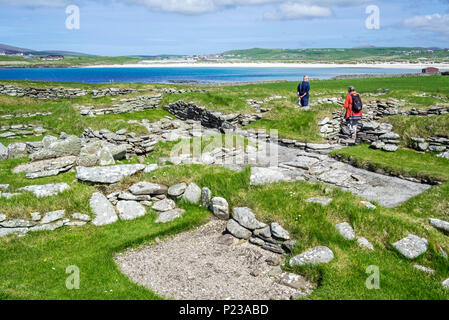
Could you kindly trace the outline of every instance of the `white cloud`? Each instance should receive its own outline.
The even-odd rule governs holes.
[[[289,2],[279,4],[276,13],[272,12],[268,12],[264,14],[264,18],[267,19],[293,20],[299,19],[318,18],[328,17],[334,15],[331,9],[327,7],[320,6],[314,5],[309,5],[301,3]]]
[[[332,14],[331,7],[362,4],[368,2],[374,2],[378,0],[88,0],[0,0],[0,4],[31,7],[59,7],[73,3],[112,2],[142,5],[152,10],[191,15],[196,15],[219,11],[229,8],[233,8],[241,6],[258,6],[271,4],[276,6],[276,10],[265,14],[265,18],[269,18],[296,19],[308,17],[325,17]]]
[[[69,4],[69,1],[65,0],[0,0],[0,5],[12,5],[16,6],[33,7],[61,7],[65,6]]]
[[[423,31],[446,35],[449,36],[449,14],[444,14],[434,13],[436,14],[417,16],[413,17],[405,20],[403,24],[407,28],[413,29],[417,31]]]
[[[240,6],[251,6],[275,3],[280,3],[286,0],[125,0],[126,2],[144,5],[155,10],[185,14],[201,14],[218,11],[228,8]]]

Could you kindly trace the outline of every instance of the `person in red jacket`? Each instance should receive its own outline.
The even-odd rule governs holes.
[[[343,111],[345,112],[345,116],[346,122],[349,128],[350,132],[352,132],[352,138],[355,140],[357,136],[357,128],[358,122],[362,119],[363,115],[362,110],[362,102],[359,94],[355,90],[355,89],[352,85],[348,90],[348,95],[347,95],[345,103],[343,107]]]

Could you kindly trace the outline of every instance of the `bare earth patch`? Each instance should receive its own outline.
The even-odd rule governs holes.
[[[115,257],[115,261],[121,270],[125,274],[133,281],[148,288],[163,297],[181,300],[265,300],[274,299],[278,300],[304,296],[310,294],[315,285],[298,275],[293,282],[279,268],[268,265],[267,260],[279,260],[279,256],[248,243],[222,235],[226,225],[223,221],[214,220],[192,231],[179,234],[156,245],[147,246],[141,249],[131,249],[126,252]],[[289,279],[289,285],[281,284],[282,279]]]

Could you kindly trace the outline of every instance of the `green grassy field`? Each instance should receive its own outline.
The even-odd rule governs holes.
[[[243,58],[254,61],[262,61],[311,62],[322,62],[326,63],[331,62],[339,63],[376,62],[405,62],[418,63],[420,58],[425,58],[431,61],[448,61],[449,57],[447,50],[436,50],[432,52],[417,48],[411,48],[392,47],[388,48],[364,48],[342,49],[331,48],[309,49],[270,49],[256,48],[244,50],[234,50],[226,52],[226,54],[233,54],[237,57]]]
[[[376,172],[379,169],[392,174],[444,182],[449,181],[449,160],[437,157],[433,154],[427,153],[420,153],[413,150],[405,149],[400,149],[393,153],[389,153],[379,150],[372,150],[368,145],[364,144],[358,146],[347,148],[332,152],[332,155],[337,156],[356,164],[356,166],[369,169]]]
[[[325,245],[334,251],[336,257],[330,264],[313,267],[292,268],[287,264],[282,268],[305,275],[320,285],[308,299],[449,299],[449,292],[440,283],[449,276],[449,261],[442,257],[440,247],[449,253],[449,238],[429,225],[428,218],[449,219],[449,160],[437,158],[433,155],[402,149],[395,153],[387,153],[362,145],[339,150],[335,154],[356,161],[358,165],[415,177],[429,177],[443,182],[394,209],[379,207],[371,211],[360,204],[361,199],[349,193],[323,184],[298,181],[256,187],[249,185],[250,169],[237,172],[218,167],[194,165],[169,166],[147,174],[138,174],[110,187],[89,185],[76,181],[73,171],[56,177],[27,180],[23,174],[16,175],[11,173],[12,168],[28,160],[24,158],[0,162],[0,183],[9,183],[12,192],[26,185],[59,182],[69,183],[71,190],[50,198],[38,199],[29,193],[10,200],[0,199],[0,212],[11,218],[29,218],[30,213],[66,209],[67,214],[78,212],[92,214],[89,205],[90,195],[97,190],[106,194],[118,190],[124,190],[132,184],[142,180],[167,184],[193,181],[212,190],[213,194],[227,199],[231,207],[247,206],[253,209],[259,219],[267,223],[275,221],[287,228],[294,238],[299,240],[292,255],[296,255],[314,246]],[[89,225],[79,228],[63,228],[57,231],[32,233],[24,237],[9,236],[0,239],[0,299],[161,299],[155,293],[133,283],[120,272],[113,261],[114,255],[131,247],[136,248],[154,242],[156,237],[163,238],[192,228],[207,222],[211,215],[207,209],[178,202],[187,212],[183,217],[168,224],[155,224],[156,214],[149,209],[147,216],[131,221],[121,221],[108,226],[96,227]],[[296,84],[292,82],[207,88],[208,93],[190,93],[166,96],[158,109],[130,114],[108,115],[92,118],[80,117],[76,105],[108,106],[114,102],[108,97],[93,100],[90,96],[52,101],[0,96],[0,115],[42,111],[52,111],[52,116],[6,120],[0,118],[0,126],[21,123],[39,124],[56,136],[62,131],[79,136],[84,128],[117,130],[124,128],[137,133],[144,133],[144,127],[127,124],[128,120],[148,119],[155,121],[169,114],[161,107],[179,99],[196,102],[213,110],[225,112],[251,112],[245,99],[261,99],[276,95],[286,96],[286,100],[272,101],[269,105],[272,109],[263,119],[251,124],[248,128],[278,129],[281,136],[306,141],[321,141],[316,122],[339,108],[331,105],[321,105],[306,111],[295,109]],[[413,94],[422,92],[449,97],[449,82],[443,77],[407,78],[312,81],[313,99],[320,97],[344,96],[345,87],[355,85],[362,94],[376,93],[379,88],[389,89],[389,93],[372,99],[402,98],[407,100],[408,106],[429,107],[437,102],[433,98],[416,99]],[[385,119],[395,125],[395,132],[405,136],[447,133],[447,116],[423,118],[398,116]],[[429,239],[429,250],[413,262],[403,258],[391,245],[411,233]],[[365,237],[373,243],[375,248],[373,252],[363,249],[354,241],[346,241],[336,232],[335,223],[350,222],[357,235]],[[0,82],[25,86],[82,88],[89,89],[109,86],[71,83]],[[81,270],[81,290],[69,290],[65,287],[66,267],[76,265]],[[369,290],[364,286],[367,278],[366,268],[373,265],[380,267],[380,290]],[[159,157],[164,157],[176,142],[160,143],[154,151],[144,159],[145,163],[155,163]],[[327,208],[306,202],[309,197],[330,196],[335,200]],[[415,269],[414,262],[437,270],[433,276]],[[114,87],[149,88],[157,85],[131,84],[114,84]],[[17,141],[39,140],[43,137],[0,140],[4,145]],[[137,163],[139,159],[131,159],[125,163]]]
[[[443,289],[440,282],[448,276],[449,262],[439,255],[439,247],[449,250],[449,242],[446,236],[428,226],[426,218],[430,216],[444,216],[448,205],[448,184],[437,187],[441,192],[429,191],[396,209],[378,209],[371,211],[360,205],[360,199],[348,193],[319,184],[310,184],[305,182],[283,183],[260,187],[249,187],[249,170],[237,173],[219,167],[213,168],[193,165],[164,168],[150,174],[133,177],[122,182],[115,189],[124,188],[134,182],[144,180],[170,184],[183,181],[194,181],[203,186],[209,186],[214,194],[227,198],[232,206],[248,206],[254,209],[259,219],[266,222],[277,221],[285,226],[299,242],[293,254],[297,254],[315,245],[328,245],[335,253],[336,259],[326,266],[295,268],[296,272],[306,275],[319,283],[319,288],[308,298],[313,299],[449,299],[449,292]],[[113,255],[129,247],[137,247],[150,243],[157,237],[162,237],[182,231],[205,222],[211,216],[205,209],[180,204],[188,211],[184,217],[169,224],[159,225],[154,223],[155,213],[150,213],[145,217],[129,222],[121,222],[108,226],[98,228],[91,226],[71,230],[67,228],[58,231],[35,233],[23,238],[10,237],[0,240],[0,257],[3,265],[0,271],[0,296],[4,299],[154,299],[159,297],[149,291],[130,282],[113,263]],[[428,252],[415,261],[437,270],[436,275],[427,275],[414,269],[413,263],[403,258],[391,247],[391,243],[396,241],[411,232],[429,239],[430,245]],[[360,248],[355,242],[342,240],[333,225],[346,220],[353,225],[357,234],[365,236],[374,243],[375,251],[370,252]],[[381,273],[381,290],[369,290],[365,288],[366,268],[372,265],[379,265]],[[65,286],[66,268],[74,264],[81,270],[81,290],[67,290]],[[334,201],[328,208],[305,202],[310,197],[323,195],[333,197]],[[430,212],[424,211],[435,202],[446,203]],[[415,213],[408,212],[411,205]],[[285,270],[292,270],[286,265]]]

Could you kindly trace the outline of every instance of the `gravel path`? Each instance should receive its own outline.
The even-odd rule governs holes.
[[[301,289],[297,289],[281,284],[279,280],[283,274],[279,267],[269,266],[266,260],[278,260],[279,256],[253,245],[222,234],[225,229],[226,222],[214,220],[190,232],[179,234],[156,245],[151,245],[138,250],[132,249],[115,257],[115,261],[121,270],[133,281],[146,287],[164,297],[180,300],[251,300],[288,299],[293,295],[297,297],[303,295],[310,294],[314,285],[301,277]]]

